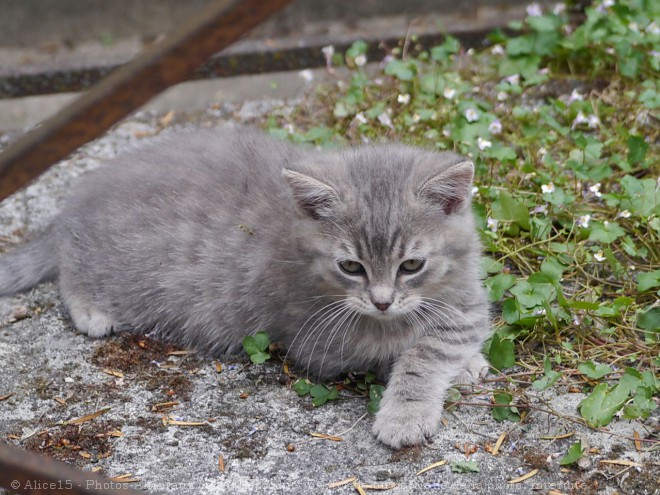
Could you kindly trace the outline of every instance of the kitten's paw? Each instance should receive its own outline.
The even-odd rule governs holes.
[[[420,444],[435,434],[439,430],[442,411],[442,406],[435,403],[420,401],[397,403],[381,403],[380,409],[376,415],[373,431],[379,441],[394,448]]]
[[[489,364],[482,353],[477,353],[469,360],[464,371],[461,372],[452,382],[456,384],[469,384],[478,383],[479,381],[487,376],[489,369]]]
[[[77,329],[82,333],[86,334],[91,337],[98,338],[104,337],[110,335],[116,326],[116,322],[110,316],[103,313],[85,303],[71,297],[67,302],[68,309],[72,319]]]

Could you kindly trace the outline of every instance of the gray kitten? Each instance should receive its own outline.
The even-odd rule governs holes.
[[[40,237],[0,258],[0,296],[23,291],[44,280],[59,278],[61,294],[78,331],[100,338],[122,328],[162,336],[215,355],[238,351],[244,336],[263,330],[288,349],[288,356],[321,381],[345,371],[373,371],[390,378],[373,429],[379,440],[393,447],[420,443],[438,431],[445,395],[452,381],[475,379],[487,364],[479,351],[489,332],[488,304],[477,271],[480,249],[470,205],[473,165],[460,156],[399,145],[366,146],[325,152],[306,150],[244,127],[179,134],[131,153],[85,176],[51,226]]]

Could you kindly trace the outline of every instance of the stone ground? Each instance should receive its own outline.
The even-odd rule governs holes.
[[[345,389],[343,398],[317,408],[290,389],[291,380],[279,362],[251,366],[241,356],[216,362],[209,358],[177,352],[165,344],[124,335],[107,340],[93,340],[75,332],[59,298],[56,284],[44,284],[27,293],[0,299],[0,439],[112,477],[128,475],[129,487],[165,494],[249,494],[358,493],[352,482],[332,489],[329,484],[354,477],[360,485],[378,485],[393,494],[423,493],[554,494],[583,493],[658,494],[659,454],[638,452],[630,438],[636,432],[643,438],[658,432],[658,414],[644,421],[616,421],[607,432],[589,430],[571,421],[584,394],[570,393],[560,385],[535,397],[532,404],[545,408],[551,407],[562,418],[532,410],[521,423],[494,421],[489,407],[461,406],[445,414],[446,424],[430,444],[397,452],[378,443],[371,435],[372,417],[366,413],[367,400]],[[0,252],[44,227],[78,176],[124,150],[179,126],[216,126],[227,120],[252,122],[282,103],[262,102],[218,106],[189,115],[139,113],[50,170],[34,184],[0,204]],[[578,467],[563,470],[558,461],[578,438],[592,450]],[[484,386],[463,400],[488,405],[491,391],[504,385],[493,375]],[[455,473],[449,468],[452,461],[466,461],[466,451],[479,468],[479,473]],[[417,471],[443,458],[449,463],[418,476]],[[80,424],[61,424],[97,412],[104,413]],[[508,433],[496,456],[489,453],[504,431]],[[509,481],[538,469],[536,475],[513,485]],[[634,461],[635,466],[604,464],[602,460]],[[314,437],[310,433],[332,434],[338,441]],[[6,133],[0,141],[2,147],[18,134]],[[573,432],[570,438],[541,439]]]

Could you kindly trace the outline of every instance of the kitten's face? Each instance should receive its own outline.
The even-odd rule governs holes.
[[[469,204],[473,165],[452,154],[421,152],[408,147],[394,146],[389,148],[359,150],[345,154],[325,169],[334,172],[322,179],[289,170],[284,171],[298,205],[313,222],[318,233],[307,239],[314,254],[313,273],[323,281],[325,297],[342,298],[343,302],[338,304],[358,314],[385,321],[404,316],[412,322],[425,318],[424,312],[416,310],[423,305],[428,309],[443,304],[436,299],[444,292],[452,289],[461,271],[459,261],[464,254],[473,252],[472,245],[477,245]],[[323,176],[323,167],[310,173]],[[337,311],[337,319],[345,314]]]
[[[316,270],[337,294],[344,294],[348,307],[360,314],[382,320],[388,320],[410,314],[411,319],[423,300],[437,295],[450,269],[451,260],[446,254],[446,244],[443,234],[436,229],[406,233],[403,229],[395,228],[386,235],[370,234],[366,228],[359,228],[354,236],[335,237],[327,256],[317,262]]]

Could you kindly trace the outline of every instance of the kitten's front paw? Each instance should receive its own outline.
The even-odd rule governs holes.
[[[477,383],[487,376],[489,369],[489,364],[481,352],[479,352],[472,357],[468,362],[465,369],[451,382],[455,384],[473,384]]]
[[[381,406],[376,416],[373,431],[380,442],[398,449],[404,446],[421,444],[427,439],[433,436],[439,430],[442,411],[442,406],[435,403],[422,401],[406,402],[392,402],[386,403],[381,402]]]

